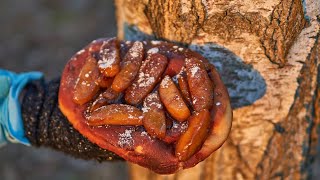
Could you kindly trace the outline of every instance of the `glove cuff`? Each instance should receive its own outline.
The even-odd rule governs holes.
[[[31,145],[29,141],[25,135],[21,113],[21,107],[20,103],[19,98],[21,92],[28,83],[32,81],[41,79],[43,78],[43,74],[39,72],[30,72],[17,74],[9,71],[0,69],[0,85],[1,83],[0,92],[0,146],[5,145],[7,142],[20,143],[27,145]]]

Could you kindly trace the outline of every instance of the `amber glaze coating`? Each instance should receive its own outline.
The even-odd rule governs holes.
[[[184,161],[180,161],[175,155],[175,144],[173,143],[180,134],[184,132],[186,123],[174,122],[171,130],[167,130],[167,137],[162,140],[150,136],[142,126],[117,126],[113,125],[93,126],[88,125],[85,115],[87,110],[87,104],[81,105],[77,104],[72,100],[76,81],[80,73],[81,68],[84,64],[87,57],[99,51],[101,47],[108,39],[99,39],[94,41],[82,50],[75,54],[67,64],[63,72],[59,92],[59,105],[61,110],[75,128],[88,139],[102,148],[109,150],[129,161],[150,169],[157,173],[164,174],[170,174],[182,169],[190,168],[207,158],[225,142],[231,129],[232,117],[232,111],[227,90],[223,84],[219,75],[215,68],[205,59],[197,53],[185,48],[179,47],[177,45],[160,41],[144,41],[145,53],[146,58],[148,51],[155,51],[167,57],[169,61],[165,71],[162,76],[168,75],[172,77],[178,74],[183,66],[186,58],[194,57],[202,61],[209,76],[213,84],[213,105],[210,111],[211,126],[207,138],[199,151],[197,152],[188,159]],[[120,58],[123,59],[126,53],[134,42],[120,42]]]

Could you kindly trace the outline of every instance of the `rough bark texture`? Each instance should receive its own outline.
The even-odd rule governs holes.
[[[116,3],[118,20],[118,37],[127,39],[152,38],[165,39],[181,43],[192,44],[189,47],[201,53],[217,66],[222,71],[237,72],[238,77],[222,77],[228,87],[233,102],[239,102],[250,99],[250,105],[233,103],[234,108],[234,118],[232,131],[228,140],[221,148],[205,161],[191,169],[185,170],[169,176],[160,176],[135,165],[130,165],[132,179],[206,179],[261,179],[280,178],[302,179],[307,178],[310,174],[318,140],[319,112],[320,97],[319,92],[319,68],[320,61],[319,28],[320,0],[311,0],[302,2],[296,0],[258,1],[254,0],[236,1],[183,1],[153,1],[143,0],[139,1],[117,0]],[[259,83],[241,85],[246,78]],[[249,65],[252,71],[246,70],[244,65],[238,63]],[[222,48],[229,50],[221,53]],[[304,17],[308,20],[308,24],[305,28],[306,21]],[[241,88],[249,85],[253,87],[247,88]],[[237,63],[234,59],[238,59]]]
[[[185,43],[190,43],[191,41],[196,35],[198,31],[203,25],[205,17],[205,11],[203,6],[200,0],[196,0],[188,1],[190,0],[178,1],[170,1],[157,0],[153,1],[149,1],[145,8],[145,13],[150,23],[152,30],[154,30],[154,34],[158,37],[164,38],[173,41]]]
[[[118,12],[119,37],[124,37],[123,27],[124,20],[127,23],[137,25],[141,31],[148,34],[153,33],[158,37],[172,41],[186,43],[190,43],[196,38],[202,38],[205,34],[209,34],[213,38],[215,43],[221,44],[221,42],[227,43],[236,39],[243,38],[244,33],[253,35],[258,37],[266,55],[271,61],[280,65],[284,66],[286,62],[286,56],[292,44],[302,29],[305,25],[302,2],[299,0],[278,0],[274,1],[246,0],[245,1],[239,0],[232,1],[226,0],[219,1],[207,0],[190,0],[171,1],[157,0],[153,1],[143,0],[134,1],[124,0],[117,0],[117,7],[122,7]]]
[[[265,178],[270,179],[270,178],[279,176],[281,178],[288,177],[291,179],[305,179],[310,171],[310,161],[312,157],[316,155],[314,151],[316,147],[315,146],[317,142],[317,134],[313,134],[319,126],[319,118],[318,114],[320,110],[317,104],[319,103],[320,99],[319,94],[316,92],[319,91],[319,80],[317,78],[320,56],[319,32],[316,37],[316,41],[302,68],[298,77],[298,87],[295,94],[295,98],[287,116],[277,124],[278,128],[271,136],[263,156],[259,162],[255,177],[260,179]]]

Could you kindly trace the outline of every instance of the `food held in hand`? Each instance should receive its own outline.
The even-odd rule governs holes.
[[[72,57],[66,66],[62,75],[59,93],[59,105],[61,110],[75,128],[92,142],[104,149],[114,152],[126,160],[140,165],[161,174],[170,174],[182,169],[190,168],[207,158],[225,142],[231,129],[232,115],[228,93],[213,65],[197,53],[170,43],[161,41],[125,41],[120,41],[115,38],[96,40]]]
[[[167,75],[163,79],[160,84],[159,91],[161,100],[164,104],[167,110],[172,117],[176,120],[181,121],[185,121],[190,115],[190,111],[187,106],[183,99],[179,90],[174,83],[171,78]]]
[[[161,139],[165,138],[166,132],[166,118],[164,109],[157,92],[155,92],[150,94],[145,98],[142,110],[143,110],[143,125],[147,132],[152,136],[153,136],[157,137]]]

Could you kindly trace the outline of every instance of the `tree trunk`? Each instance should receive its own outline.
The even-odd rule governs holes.
[[[182,0],[178,1],[170,0],[156,0],[152,1],[144,0],[116,0],[118,31],[118,38],[130,40],[140,39],[164,39],[184,44],[192,49],[197,51],[206,57],[217,66],[229,91],[234,109],[233,125],[229,139],[222,147],[203,162],[193,168],[181,171],[175,174],[166,176],[156,174],[136,165],[130,164],[131,179],[263,179],[278,178],[303,179],[310,176],[318,140],[318,134],[317,130],[320,119],[320,44],[319,36],[320,0],[307,0],[302,2],[298,0],[268,0],[264,1],[250,0],[223,0],[219,1],[207,0]]]

